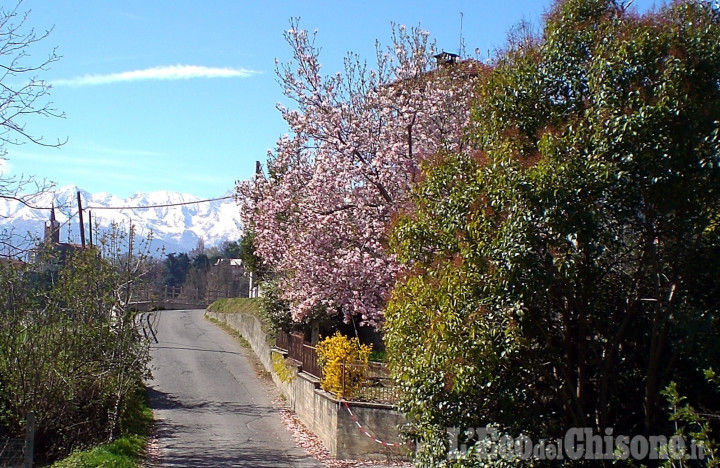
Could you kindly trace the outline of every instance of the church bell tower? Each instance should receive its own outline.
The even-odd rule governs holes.
[[[60,241],[60,223],[56,220],[54,208],[54,200],[53,202],[49,220],[45,222],[45,229],[44,238],[46,243],[58,244]]]

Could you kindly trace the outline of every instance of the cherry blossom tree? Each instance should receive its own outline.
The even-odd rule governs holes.
[[[436,49],[427,32],[417,28],[393,27],[392,46],[385,48],[377,44],[377,68],[371,68],[355,54],[345,57],[343,73],[323,74],[315,41],[317,36],[299,28],[295,19],[284,36],[292,49],[293,59],[290,63],[277,63],[277,74],[285,95],[294,104],[289,107],[277,105],[291,132],[278,141],[275,150],[268,155],[267,172],[237,186],[245,228],[255,232],[254,245],[258,256],[279,275],[284,298],[290,302],[293,318],[299,321],[315,313],[342,313],[347,322],[354,316],[364,323],[378,326],[382,321],[386,297],[400,271],[399,265],[387,249],[387,232],[393,214],[407,202],[411,187],[420,173],[422,161],[441,152],[462,152],[465,145],[462,130],[468,121],[474,78],[483,67],[477,61],[458,61],[456,56],[435,67]]]

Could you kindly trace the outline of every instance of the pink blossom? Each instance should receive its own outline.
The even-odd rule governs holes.
[[[427,32],[401,28],[394,31],[394,45],[385,53],[378,51],[378,67],[372,71],[356,58],[348,57],[344,74],[322,75],[314,39],[294,23],[285,36],[292,49],[294,61],[277,66],[277,74],[286,96],[295,103],[292,110],[282,105],[277,106],[290,129],[290,135],[280,139],[267,161],[266,176],[237,184],[243,222],[256,233],[256,253],[280,275],[285,298],[290,301],[294,319],[301,320],[318,307],[330,313],[341,312],[347,320],[356,315],[363,322],[374,325],[382,324],[385,301],[401,269],[386,244],[391,216],[406,203],[422,159],[444,150],[457,152],[463,150],[462,130],[469,118],[469,103],[472,98],[473,80],[470,73],[431,68],[434,45],[428,43]]]

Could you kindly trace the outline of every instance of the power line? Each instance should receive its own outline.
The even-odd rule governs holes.
[[[229,195],[229,196],[186,202],[181,202],[166,204],[155,205],[133,206],[107,207],[100,206],[92,207],[87,207],[82,210],[114,210],[137,209],[148,209],[168,207],[180,206],[204,203],[209,202],[230,199],[235,197],[235,195]]]
[[[235,198],[235,195],[226,196],[200,200],[185,202],[181,202],[166,204],[138,206],[101,207],[103,206],[93,207],[84,207],[82,211],[89,210],[118,210],[118,211],[130,209],[134,210],[139,209],[148,209],[170,207],[198,204]],[[18,202],[33,210],[50,210],[56,207],[41,207],[32,205],[20,198],[11,196],[5,196],[4,198],[13,200]],[[75,218],[80,213],[76,211],[75,213],[68,212],[67,219],[59,225],[59,228],[69,225],[73,218]]]
[[[114,210],[137,209],[146,209],[168,207],[180,206],[204,203],[235,198],[234,195],[200,200],[188,202],[181,202],[169,204],[152,205],[144,206],[133,206],[111,207],[87,207],[83,208],[83,211],[88,210]],[[80,213],[77,211],[73,213],[68,212],[67,220],[60,224],[58,228],[61,228],[70,224],[73,218],[74,218]],[[27,206],[32,209],[43,210],[48,210],[53,208],[34,207],[24,203]]]
[[[94,206],[84,207],[82,211],[93,210],[115,210],[138,209],[148,209],[179,206],[198,204],[235,198],[235,195],[230,195],[228,196],[220,197],[193,201],[154,205],[136,206],[122,206],[112,207]],[[9,196],[4,196],[4,198],[16,201],[33,210],[51,210],[53,207],[44,207],[32,205],[20,198]]]

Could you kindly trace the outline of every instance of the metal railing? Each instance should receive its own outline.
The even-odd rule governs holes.
[[[35,416],[33,412],[29,412],[26,417],[25,439],[0,437],[0,467],[17,467],[32,468],[34,461]]]
[[[25,444],[25,439],[0,438],[0,467],[23,467],[25,458],[24,450]]]
[[[393,404],[397,402],[399,398],[399,390],[390,376],[388,368],[385,363],[381,363],[371,362],[367,364],[361,362],[341,363],[342,371],[342,395],[348,395],[350,389],[345,386],[352,385],[352,401],[364,401],[380,403]],[[361,380],[359,384],[353,385],[347,380],[346,376],[361,376]]]

